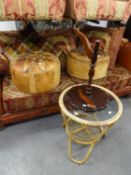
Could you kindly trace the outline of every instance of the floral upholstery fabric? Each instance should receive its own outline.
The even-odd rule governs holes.
[[[66,31],[61,34],[58,34],[55,36],[48,37],[43,47],[41,48],[44,50],[48,52],[50,52],[54,54],[60,59],[62,70],[66,69],[66,64],[67,56],[68,52],[69,52],[74,49],[76,48],[76,44],[75,37],[71,30],[67,31],[66,33]]]
[[[6,76],[4,79],[3,86],[4,90],[3,91],[3,97],[4,105],[6,112],[16,112],[25,110],[29,109],[36,108],[53,104],[56,104],[58,101],[59,95],[61,92],[63,90],[69,86],[74,84],[73,83],[70,78],[69,78],[66,76],[62,76],[62,78],[60,84],[55,90],[48,93],[39,94],[37,95],[33,95],[25,93],[23,93],[16,88],[11,80],[11,78],[10,76]]]
[[[7,58],[2,54],[0,52],[0,74],[6,74],[9,66],[9,62]]]
[[[26,94],[28,93],[23,93],[16,88],[11,80],[10,76],[6,76],[4,79],[3,86],[3,98],[5,110],[7,112],[17,112],[34,108],[43,107],[49,105],[56,104],[58,101],[59,96],[62,91],[69,86],[81,83],[86,83],[87,81],[82,80],[71,77],[70,77],[67,75],[62,75],[60,85],[54,90],[50,92],[36,95]],[[131,73],[125,69],[121,67],[117,66],[114,70],[108,72],[107,78],[106,76],[105,78],[95,81],[94,84],[96,84],[101,85],[111,90],[115,90],[121,88],[131,85]]]
[[[127,0],[128,1],[118,0],[67,0],[67,10],[66,14],[69,16],[78,20],[89,19],[98,19],[115,20],[122,20],[127,21],[128,18],[131,13],[131,2]]]
[[[19,55],[25,52],[34,51],[39,51],[39,50],[53,53],[54,54],[59,58],[61,62],[62,68],[63,70],[65,67],[65,63],[67,55],[67,52],[71,51],[71,50],[76,48],[75,39],[75,38],[73,34],[70,30],[68,32],[68,30],[64,32],[59,32],[58,34],[49,36],[46,35],[42,36],[38,35],[38,33],[32,30],[33,31],[25,31],[16,35],[11,35],[6,37],[5,35],[0,35],[0,45],[1,50],[0,55],[0,73],[9,73],[9,62],[15,59],[18,59]]]
[[[127,86],[130,86],[131,76],[131,72],[126,69],[125,68],[118,65],[113,69],[112,70],[108,70],[107,76],[101,79],[97,80],[96,80],[92,83],[97,84],[103,86],[111,90],[111,91],[115,91],[115,90],[123,88]],[[76,83],[86,83],[86,81],[81,80],[74,78],[71,79]]]
[[[0,74],[6,74],[8,73],[9,63],[8,57],[3,53],[3,48],[9,46],[7,45],[11,45],[14,41],[14,38],[17,38],[18,37],[18,33],[16,32],[0,32]]]
[[[65,9],[65,0],[0,0],[0,19],[3,20],[24,20],[22,19],[30,20],[35,19],[33,20],[40,19],[50,19],[61,20],[63,16]]]
[[[33,34],[32,32],[31,35],[27,36],[25,39],[21,36],[20,32],[16,31],[12,32],[0,32],[0,73],[4,73],[5,74],[9,73],[9,66],[10,60],[11,60],[16,57],[21,53],[25,51],[29,51],[29,48],[34,47],[36,47],[36,44],[35,44],[31,41],[30,36],[34,35]],[[37,47],[39,47],[38,45]]]

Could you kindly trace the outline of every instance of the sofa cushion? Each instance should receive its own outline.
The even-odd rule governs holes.
[[[62,33],[57,32],[57,34],[52,36],[47,37],[47,39],[45,43],[42,48],[42,50],[53,53],[54,54],[59,58],[62,66],[62,70],[64,70],[66,67],[66,61],[68,53],[69,52],[74,49],[76,48],[76,43],[75,39],[76,40],[74,35],[72,31],[73,30],[63,30]]]
[[[19,36],[19,32],[0,32],[0,74],[7,74],[8,72],[9,65],[9,61],[8,56],[5,55],[3,49],[4,47],[5,49],[8,45],[12,45],[14,42],[18,37]]]
[[[16,50],[14,46],[19,45],[21,38],[20,40],[20,35],[18,31],[13,31],[15,32],[0,32],[0,73],[4,74],[8,74],[9,72],[10,58],[14,57],[16,54],[17,56],[16,51]]]
[[[1,53],[0,54],[0,74],[7,74],[8,66],[9,68],[9,63],[8,58]]]
[[[61,20],[63,16],[65,9],[65,0],[1,0],[0,3],[0,19],[3,20],[20,20],[24,19],[29,20],[35,20],[42,19],[40,20],[49,19]]]
[[[27,31],[19,32],[19,34],[15,35],[11,35],[6,37],[6,35],[2,35],[0,34],[1,56],[0,54],[0,73],[8,73],[9,71],[9,62],[13,60],[13,59],[17,59],[21,53],[33,51],[43,51],[50,52],[54,54],[60,59],[62,66],[63,70],[65,68],[67,53],[68,52],[76,48],[75,39],[73,32],[71,30],[59,31],[58,30],[57,35],[55,32],[51,34],[46,33],[46,34],[41,36],[36,32],[32,30],[33,31]],[[12,37],[12,41],[11,39]]]
[[[118,65],[116,65],[116,67],[114,69],[108,70],[107,76],[101,79],[93,81],[94,84],[97,84],[107,88],[111,90],[111,91],[115,91],[115,90],[123,88],[129,85],[130,87],[131,76],[131,72],[126,69],[125,68]],[[73,82],[78,83],[87,83],[85,82],[87,81],[78,79],[74,78],[71,78]]]
[[[6,76],[4,79],[3,84],[3,98],[5,110],[7,112],[17,112],[34,108],[43,107],[49,105],[57,104],[60,93],[66,88],[72,85],[78,84],[81,83],[86,83],[87,81],[82,80],[71,77],[70,77],[67,75],[62,75],[60,85],[54,90],[50,92],[36,95],[26,94],[28,93],[23,93],[16,88],[11,80],[10,76]],[[104,78],[96,81],[93,83],[96,84],[101,85],[113,91],[131,84],[131,73],[124,68],[122,67],[117,66],[114,70],[110,71],[112,70],[109,71],[107,77]]]
[[[5,78],[4,76],[3,87],[3,96],[5,111],[8,112],[16,112],[30,109],[35,108],[36,108],[53,104],[56,104],[58,100],[59,95],[61,92],[63,90],[69,86],[74,84],[69,77],[65,76],[62,76],[60,84],[56,89],[48,93],[39,94],[37,95],[33,95],[26,93],[24,93],[18,90],[13,83],[10,76],[6,76]]]
[[[97,19],[106,20],[122,20],[127,21],[127,20],[131,13],[131,7],[130,9],[131,3],[129,0],[67,0],[67,2],[66,15],[73,18],[79,20],[90,19],[94,20],[92,19],[99,20]]]

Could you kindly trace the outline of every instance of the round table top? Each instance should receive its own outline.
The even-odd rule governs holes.
[[[92,86],[101,90],[106,94],[107,94],[108,99],[107,97],[106,107],[100,110],[92,111],[85,111],[81,109],[75,108],[73,106],[73,110],[69,107],[71,103],[69,99],[67,102],[64,100],[66,95],[74,88],[80,87],[84,85],[79,84],[79,85],[72,86],[63,91],[59,99],[59,103],[61,110],[66,116],[75,121],[79,123],[88,125],[93,126],[99,126],[110,125],[116,122],[121,116],[123,111],[123,107],[121,101],[114,93],[107,89],[103,87],[96,85],[92,85]]]

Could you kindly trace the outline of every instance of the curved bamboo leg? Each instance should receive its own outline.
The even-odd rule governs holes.
[[[108,126],[106,130],[104,131],[102,139],[105,139],[107,136],[109,131],[113,126],[115,124],[111,124],[113,125]]]
[[[62,125],[65,129],[66,123],[66,117],[63,113],[62,115],[63,121]]]
[[[105,132],[102,126],[101,129],[100,127],[102,134],[103,132],[102,137],[102,139],[105,139],[106,138],[108,133],[108,128]]]
[[[93,144],[95,143],[90,144],[90,147],[89,147],[85,156],[82,160],[77,160],[73,158],[72,151],[72,141],[69,137],[68,142],[68,155],[71,161],[73,161],[75,163],[80,164],[84,164],[89,158],[95,145]]]

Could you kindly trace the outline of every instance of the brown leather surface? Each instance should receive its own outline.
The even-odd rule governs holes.
[[[130,71],[131,71],[131,42],[127,42],[129,43],[125,43],[120,49],[118,54],[117,63],[120,64],[120,65],[125,67],[126,68]]]

